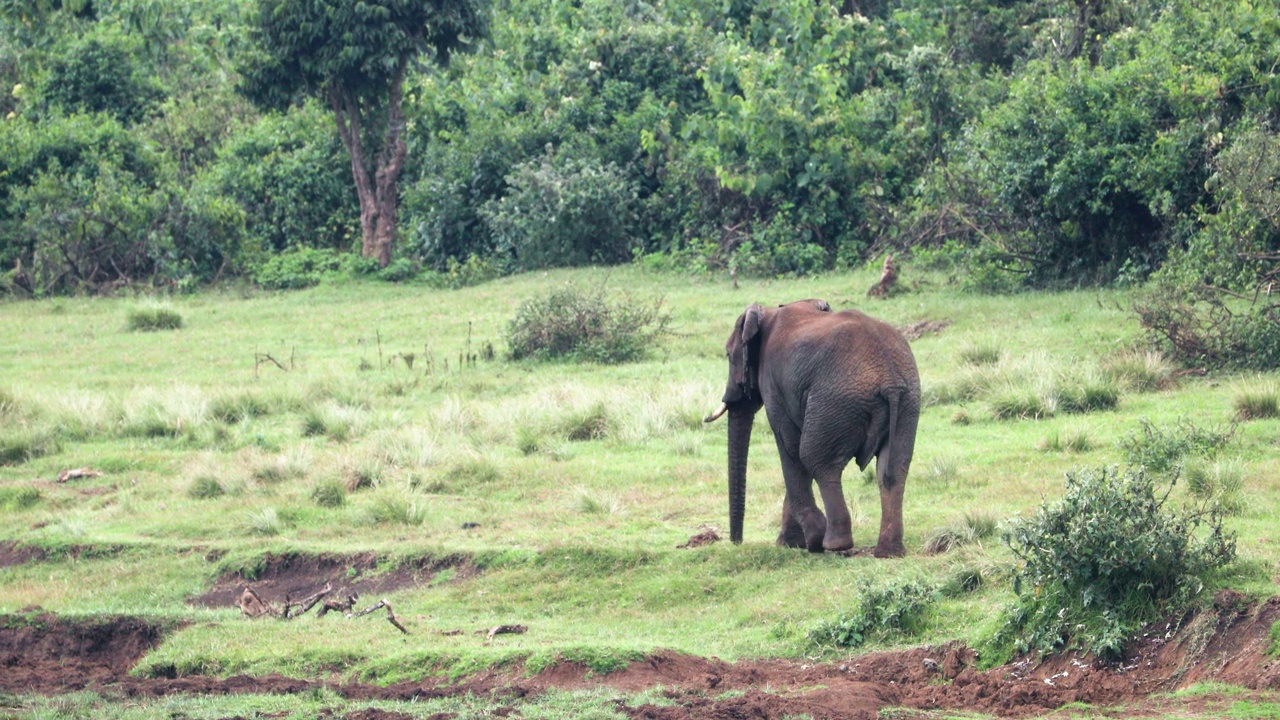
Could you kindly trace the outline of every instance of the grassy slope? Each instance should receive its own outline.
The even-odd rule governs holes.
[[[724,658],[821,655],[804,637],[816,623],[838,616],[861,580],[925,575],[941,583],[961,566],[995,568],[1009,557],[996,541],[931,558],[917,552],[930,534],[976,512],[1004,519],[1059,494],[1064,470],[1123,460],[1115,441],[1145,417],[1164,425],[1185,416],[1201,426],[1227,422],[1231,413],[1232,379],[1189,379],[1170,392],[1123,395],[1117,411],[995,422],[982,401],[931,406],[922,419],[905,511],[910,558],[890,562],[817,556],[772,547],[782,490],[776,455],[762,414],[751,458],[745,545],[675,550],[704,524],[724,525],[724,426],[702,426],[698,419],[717,403],[724,376],[723,339],[745,304],[822,296],[839,308],[857,306],[896,324],[947,318],[950,328],[912,343],[928,393],[946,392],[972,374],[959,355],[975,343],[999,346],[1008,373],[1044,378],[1088,370],[1132,344],[1138,332],[1121,291],[1046,293],[1006,298],[963,295],[940,280],[883,302],[863,299],[873,271],[797,280],[748,281],[736,292],[717,279],[647,275],[636,267],[531,274],[457,291],[379,284],[328,286],[282,295],[207,294],[173,300],[186,325],[177,332],[131,333],[124,329],[129,300],[60,300],[0,305],[0,383],[17,406],[0,417],[6,434],[53,432],[64,438],[58,453],[0,469],[0,505],[7,502],[0,540],[122,546],[120,553],[0,569],[0,613],[35,605],[68,614],[111,612],[187,617],[203,620],[170,638],[141,668],[172,664],[185,671],[306,674],[335,672],[386,681],[527,658],[536,664],[558,654],[602,662],[659,647]],[[393,594],[396,611],[420,632],[401,638],[380,622],[270,623],[244,621],[233,610],[194,610],[183,602],[219,572],[269,549],[322,551],[376,550],[395,555],[467,551],[487,567],[482,577]],[[459,371],[458,353],[501,343],[505,324],[523,299],[562,282],[606,286],[642,302],[663,297],[675,330],[647,362],[614,367],[483,362]],[[1271,592],[1267,572],[1280,558],[1268,526],[1280,503],[1273,448],[1280,421],[1244,424],[1228,454],[1245,462],[1247,509],[1236,519],[1245,571],[1233,584],[1256,593]],[[998,583],[960,599],[945,600],[920,642],[979,636],[1010,591]],[[851,472],[845,484],[859,546],[872,543],[879,519],[876,490]],[[343,482],[357,472],[376,480],[335,508],[319,507],[310,497],[318,482]],[[1087,432],[1095,447],[1086,453],[1042,452],[1036,445],[1054,432]],[[565,429],[603,406],[608,421],[605,439],[571,443]],[[431,630],[472,630],[500,623],[526,623],[526,635],[440,637]],[[211,408],[252,401],[266,414],[229,423],[213,419]],[[52,483],[60,470],[81,465],[106,471],[102,478]],[[345,440],[302,432],[308,415],[351,436]],[[187,491],[199,478],[215,481],[225,494],[206,500]],[[254,366],[255,352],[294,362],[293,372]],[[14,500],[22,487],[38,487],[41,499],[26,508]],[[208,548],[232,551],[221,562],[204,560]],[[393,355],[415,353],[413,372]],[[973,422],[951,422],[961,409]]]

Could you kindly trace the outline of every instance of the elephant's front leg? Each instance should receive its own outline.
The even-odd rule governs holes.
[[[780,454],[787,491],[784,503],[782,530],[779,537],[780,543],[790,546],[804,547],[813,552],[822,552],[824,548],[824,538],[827,532],[827,520],[817,505],[813,494],[811,477],[801,463],[782,451]],[[794,542],[784,542],[784,538],[791,541],[794,537]]]

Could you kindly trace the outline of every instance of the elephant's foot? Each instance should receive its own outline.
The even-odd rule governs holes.
[[[822,544],[823,548],[829,552],[839,552],[851,550],[854,546],[851,534],[847,535],[833,535],[825,537]]]
[[[805,548],[808,546],[803,531],[798,524],[784,528],[778,535],[776,543],[778,546],[792,548]]]
[[[873,556],[877,558],[894,558],[906,556],[906,548],[900,540],[895,542],[882,542],[877,545],[873,552]]]

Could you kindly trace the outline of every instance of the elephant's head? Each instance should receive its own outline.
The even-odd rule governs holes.
[[[725,351],[729,361],[729,375],[720,408],[705,418],[704,422],[712,422],[729,413],[729,431],[728,468],[730,508],[730,540],[735,543],[741,543],[745,503],[746,468],[754,415],[764,404],[760,389],[760,374],[763,358],[762,346],[763,335],[777,313],[777,309],[767,309],[758,304],[751,304],[738,318],[725,346]],[[790,304],[807,306],[818,312],[830,312],[830,306],[825,300],[809,299]]]

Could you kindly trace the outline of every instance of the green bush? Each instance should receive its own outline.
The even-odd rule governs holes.
[[[586,291],[566,287],[537,298],[532,298],[522,303],[507,329],[507,342],[511,359],[555,359],[560,358],[581,362],[620,363],[643,358],[656,339],[665,333],[669,317],[663,312],[661,300],[648,304],[633,302],[626,296],[616,301],[609,300],[602,290]]]
[[[993,642],[1007,651],[1050,653],[1062,647],[1080,647],[1107,658],[1118,656],[1126,639],[1144,624],[1183,608],[1206,587],[1213,572],[1235,559],[1235,536],[1224,529],[1219,511],[1167,510],[1168,488],[1160,489],[1145,468],[1121,472],[1116,468],[1080,469],[1067,474],[1065,494],[1060,500],[1044,502],[1033,517],[1011,524],[1003,536],[1019,563],[1014,572],[1014,588],[1018,598],[1005,612],[1005,622]]]
[[[1200,428],[1184,417],[1174,426],[1163,429],[1143,417],[1140,421],[1140,428],[1122,437],[1119,442],[1128,463],[1136,467],[1143,467],[1155,473],[1165,473],[1173,470],[1181,464],[1185,458],[1210,459],[1228,444],[1234,436],[1235,426],[1207,428]]]
[[[138,331],[147,332],[179,329],[183,327],[183,318],[181,314],[170,306],[158,303],[150,303],[129,310],[127,316],[127,328],[131,331]]]
[[[325,273],[337,271],[340,266],[340,259],[332,250],[295,246],[267,260],[258,267],[254,274],[256,282],[266,288],[278,290],[300,289],[318,285]]]
[[[65,112],[106,113],[125,123],[134,123],[145,119],[162,99],[164,93],[152,69],[144,65],[145,54],[141,39],[125,32],[115,23],[94,23],[88,32],[71,37],[53,54],[41,92],[43,102]]]
[[[893,583],[874,585],[867,581],[860,582],[857,588],[857,598],[854,607],[834,620],[821,623],[808,633],[808,638],[818,646],[840,648],[857,648],[869,640],[911,636],[923,629],[928,611],[936,600],[937,588],[917,580],[904,580]]]
[[[630,259],[633,240],[636,190],[617,165],[550,154],[514,166],[507,180],[510,190],[506,195],[485,205],[482,213],[500,251],[511,255],[516,266],[524,269],[620,262]]]

